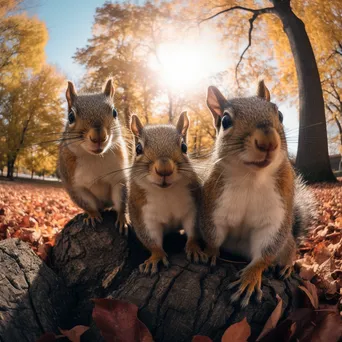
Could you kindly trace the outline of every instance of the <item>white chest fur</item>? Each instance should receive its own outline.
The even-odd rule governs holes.
[[[111,150],[102,155],[92,155],[88,153],[84,154],[77,159],[76,167],[73,179],[73,187],[87,187],[96,197],[105,201],[109,200],[111,197],[111,192],[110,187],[124,180],[126,175],[124,171],[117,171],[124,169],[125,165],[121,157],[116,156]]]
[[[213,218],[216,229],[217,240],[221,242],[225,241],[223,247],[234,253],[242,254],[250,258],[253,251],[253,247],[250,241],[254,239],[253,244],[261,245],[271,236],[279,230],[283,221],[285,213],[284,206],[275,184],[271,177],[257,178],[252,175],[249,177],[237,177],[240,179],[225,179],[225,186],[221,196],[217,200]]]
[[[165,228],[179,228],[174,226],[175,225],[183,224],[183,223],[189,216],[194,217],[196,208],[193,197],[192,197],[189,189],[184,184],[178,184],[168,189],[162,189],[149,185],[146,191],[146,196],[147,202],[142,209],[143,215],[143,219],[146,225],[150,226],[153,225],[161,225]]]

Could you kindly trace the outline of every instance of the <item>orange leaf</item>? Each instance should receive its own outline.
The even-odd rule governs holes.
[[[230,326],[225,332],[222,337],[222,342],[247,342],[247,340],[251,333],[251,329],[248,323],[246,318],[243,319],[243,320]]]
[[[304,286],[299,286],[300,289],[304,292],[305,292],[309,299],[313,307],[316,309],[319,307],[319,302],[317,292],[317,288],[312,283],[308,281],[304,281]]]
[[[93,299],[95,306],[93,310],[92,316],[95,322],[106,342],[112,342],[116,341],[125,342],[154,342],[151,334],[147,328],[137,317],[138,308],[136,305],[123,301],[111,299]]]
[[[282,312],[282,300],[277,293],[276,298],[278,299],[278,303],[276,307],[270,316],[265,325],[261,333],[257,339],[257,341],[260,341],[262,337],[263,337],[268,334],[268,332],[275,328],[281,316]]]
[[[81,325],[78,325],[73,328],[69,330],[63,330],[59,328],[60,332],[65,336],[72,342],[80,342],[81,335],[88,330],[89,330],[89,327]]]

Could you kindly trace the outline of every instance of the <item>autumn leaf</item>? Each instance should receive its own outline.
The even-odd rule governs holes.
[[[308,297],[313,307],[313,308],[318,309],[319,303],[317,292],[317,288],[310,282],[308,281],[304,281],[304,286],[299,286],[299,287]]]
[[[136,305],[123,301],[111,299],[93,299],[95,306],[93,310],[92,316],[95,322],[106,342],[130,342],[134,341],[139,342],[152,342],[153,339],[151,334],[147,328],[137,317],[138,308]]]
[[[278,303],[276,307],[270,316],[265,325],[261,333],[257,339],[256,341],[260,341],[262,337],[266,336],[268,333],[270,331],[276,327],[281,316],[282,312],[282,300],[277,293],[276,297],[278,301]]]
[[[59,328],[60,332],[65,336],[72,342],[80,342],[81,335],[88,330],[89,330],[89,327],[81,325],[79,325],[69,330],[63,330]]]
[[[243,319],[243,320],[230,326],[225,332],[222,337],[222,342],[246,342],[251,333],[251,329],[248,323],[246,318]]]

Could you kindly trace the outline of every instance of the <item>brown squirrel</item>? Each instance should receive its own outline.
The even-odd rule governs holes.
[[[114,106],[114,86],[109,78],[102,93],[78,95],[72,82],[68,82],[66,94],[68,105],[68,118],[59,150],[59,173],[62,181],[71,199],[88,214],[84,222],[93,226],[98,222],[102,221],[100,211],[113,209],[118,213],[116,224],[122,233],[127,228],[125,211],[126,185],[126,176],[125,171],[127,164],[127,156],[125,143],[122,134],[117,112]]]
[[[201,233],[207,245],[205,252],[214,266],[220,247],[231,252],[252,260],[241,272],[238,280],[232,283],[229,287],[239,286],[237,291],[232,297],[232,301],[238,300],[245,293],[241,304],[244,308],[249,302],[251,295],[256,291],[258,301],[262,299],[261,280],[263,271],[272,265],[280,265],[282,269],[281,273],[282,277],[288,277],[291,273],[296,250],[296,239],[307,226],[314,210],[314,201],[310,192],[296,175],[288,157],[286,138],[284,132],[282,114],[274,103],[270,102],[270,94],[263,81],[258,84],[257,97],[226,99],[217,88],[212,86],[208,88],[207,104],[213,116],[217,134],[217,138],[213,156],[213,162],[204,181],[200,220]]]
[[[187,155],[187,148],[186,141],[189,122],[187,114],[183,111],[176,126],[170,125],[148,125],[144,127],[137,116],[133,115],[131,119],[131,130],[135,136],[136,142],[136,153],[130,175],[128,202],[128,209],[132,225],[139,239],[151,253],[151,257],[146,260],[139,268],[141,272],[155,274],[158,270],[158,264],[161,260],[164,265],[168,266],[167,255],[163,248],[163,235],[171,230],[176,230],[182,227],[187,234],[186,253],[189,260],[192,256],[195,263],[204,255],[197,242],[196,221],[198,204],[200,197],[200,182]]]

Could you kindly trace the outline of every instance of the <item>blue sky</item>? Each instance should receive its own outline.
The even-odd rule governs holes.
[[[49,40],[46,49],[47,59],[48,63],[54,64],[71,80],[77,82],[84,72],[81,66],[73,62],[72,56],[74,55],[77,47],[82,48],[87,44],[87,39],[91,37],[91,30],[94,19],[94,15],[97,7],[103,6],[104,0],[40,0],[39,5],[33,7],[29,10],[30,15],[37,15],[39,19],[45,21],[49,34]]]

